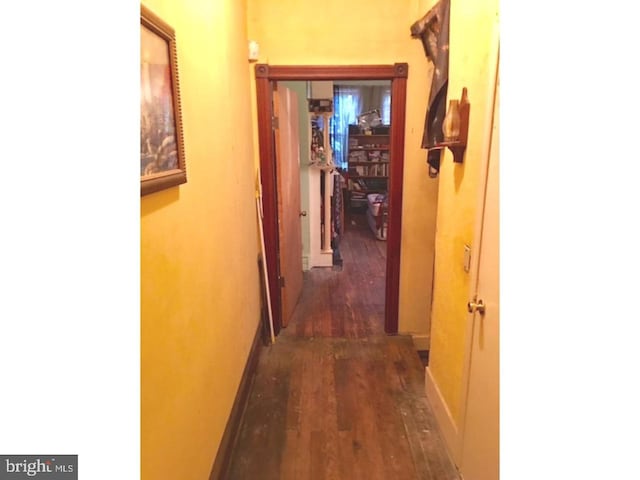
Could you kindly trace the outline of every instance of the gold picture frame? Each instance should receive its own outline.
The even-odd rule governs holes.
[[[171,27],[145,6],[141,5],[140,65],[141,69],[141,121],[140,125],[141,135],[140,143],[141,157],[141,196],[176,186],[187,182],[178,73],[178,64],[175,33]]]

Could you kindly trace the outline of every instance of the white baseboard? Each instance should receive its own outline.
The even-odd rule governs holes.
[[[441,434],[444,440],[450,455],[456,465],[460,465],[460,454],[459,450],[460,440],[457,426],[435,381],[428,366],[425,371],[425,392],[429,403],[432,408],[434,414]]]
[[[325,251],[327,250],[319,252],[321,253],[316,253],[312,252],[309,259],[309,268],[318,267],[333,267],[333,250]]]
[[[429,336],[425,334],[411,334],[415,349],[419,351],[429,350],[429,346],[430,344],[429,340]]]

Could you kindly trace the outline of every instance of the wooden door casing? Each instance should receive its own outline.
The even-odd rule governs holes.
[[[397,63],[390,65],[331,66],[296,65],[276,66],[261,64],[255,65],[260,172],[263,191],[264,233],[266,248],[266,258],[270,291],[276,292],[280,290],[277,253],[279,248],[278,239],[276,172],[272,127],[272,86],[276,81],[349,80],[390,80],[392,89],[390,147],[390,154],[393,159],[390,176],[385,303],[385,333],[390,334],[398,333],[399,287],[401,247],[403,183],[406,109],[406,95],[408,72],[408,63]],[[282,323],[282,309],[280,295],[273,294],[272,305],[275,335],[279,333]]]

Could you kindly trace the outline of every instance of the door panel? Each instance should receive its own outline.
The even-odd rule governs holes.
[[[465,480],[497,480],[499,476],[499,77],[496,82],[493,123],[481,239],[479,254],[477,297],[476,303],[481,301],[485,306],[484,315],[477,311],[474,314],[468,391],[462,453],[461,471]]]
[[[298,101],[296,93],[278,84],[274,93],[274,107],[275,115],[278,119],[275,134],[276,158],[276,172],[278,191],[278,230],[280,250],[279,257],[281,275],[284,279],[284,285],[281,289],[282,297],[282,326],[287,327],[301,293],[302,285],[302,250],[300,208],[300,171]]]

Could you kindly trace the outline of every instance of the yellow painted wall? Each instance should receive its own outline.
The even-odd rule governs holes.
[[[426,153],[420,146],[431,78],[432,64],[426,59],[421,42],[410,37],[410,26],[427,11],[427,1],[352,0],[348,2],[340,0],[325,0],[319,3],[294,0],[248,0],[248,37],[261,45],[259,62],[277,65],[336,65],[409,63],[407,94],[403,218],[401,251],[399,329],[400,333],[413,333],[428,335],[431,298],[435,221],[438,181],[427,178]],[[252,99],[255,119],[255,84],[252,71]]]
[[[246,2],[234,0],[150,0],[144,3],[175,29],[177,38],[188,184],[142,197],[141,203],[141,478],[150,480],[201,479],[208,478],[237,390],[259,319],[258,236],[254,197],[255,175],[247,53]]]
[[[460,98],[463,86],[467,87],[471,106],[468,144],[463,164],[454,164],[448,150],[441,166],[438,205],[436,244],[436,253],[430,359],[429,368],[455,421],[459,423],[467,314],[466,305],[469,298],[470,278],[463,268],[463,253],[465,244],[472,245],[473,239],[481,159],[485,140],[486,111],[492,107],[488,89],[491,76],[489,58],[493,31],[497,24],[498,0],[457,0],[451,2],[449,86],[448,98]]]

